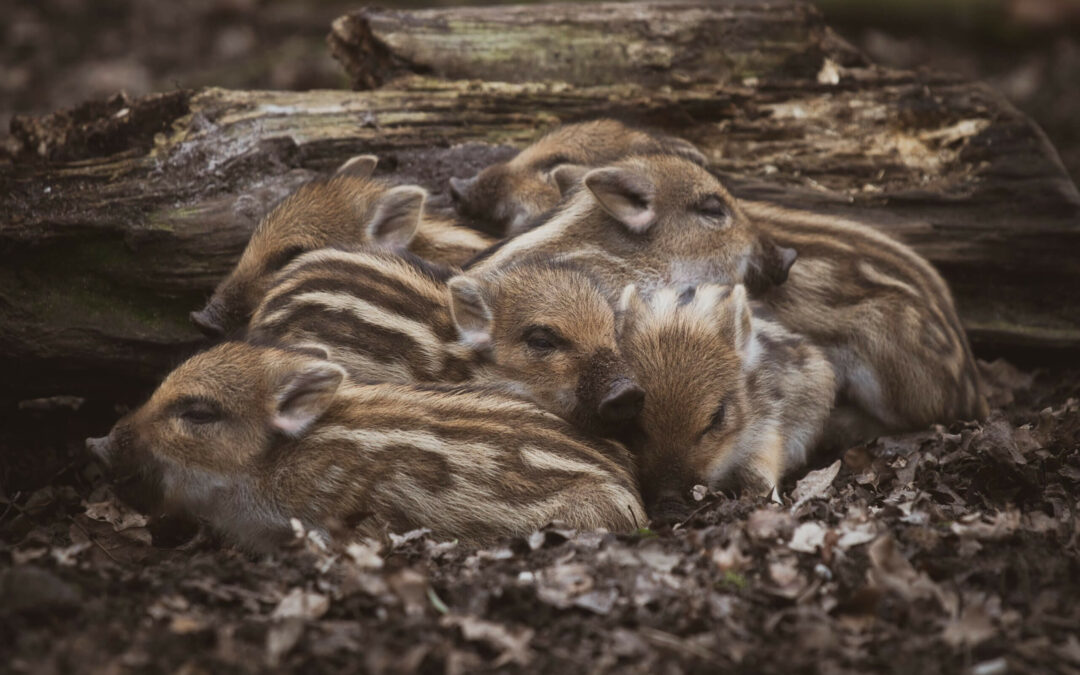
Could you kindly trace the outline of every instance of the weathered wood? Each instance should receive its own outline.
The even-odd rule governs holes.
[[[719,84],[701,83],[661,89],[638,83],[572,87],[559,83],[501,83],[405,77],[389,87],[366,92],[245,92],[214,89],[176,92],[130,101],[120,98],[39,119],[17,119],[12,129],[22,151],[0,163],[0,373],[0,399],[59,394],[96,394],[147,385],[199,341],[186,319],[233,263],[253,225],[278,196],[357,153],[372,152],[383,158],[379,171],[429,188],[436,206],[449,207],[443,190],[450,175],[465,176],[512,153],[554,124],[608,115],[655,126],[695,141],[739,196],[857,218],[909,241],[941,269],[954,289],[963,319],[978,348],[1024,345],[1080,348],[1080,261],[1080,198],[1037,128],[988,88],[944,77],[838,65],[831,75]],[[807,46],[819,63],[807,72],[821,73],[824,58],[817,46]]]
[[[443,8],[419,10],[398,10],[369,7],[336,19],[328,39],[333,55],[342,63],[357,89],[371,89],[403,74],[426,74],[443,78],[514,82],[562,81],[577,86],[609,85],[630,82],[653,86],[695,83],[739,83],[748,78],[776,80],[815,78],[825,56],[842,66],[865,64],[862,56],[827,29],[818,11],[809,2],[761,2],[757,0],[725,0],[718,2],[618,3],[528,5],[493,8]]]

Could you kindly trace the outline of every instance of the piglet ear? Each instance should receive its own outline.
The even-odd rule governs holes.
[[[633,283],[623,289],[618,302],[616,314],[616,331],[620,336],[630,331],[638,317],[646,310],[646,305],[638,289]]]
[[[757,297],[786,282],[792,267],[797,260],[798,254],[797,250],[789,247],[782,246],[770,241],[764,241],[761,247],[761,252],[757,258],[751,260],[747,270],[745,281],[751,294]]]
[[[449,189],[452,200],[457,203],[465,199],[478,177],[474,176],[470,178],[465,178],[451,177],[449,180]]]
[[[654,184],[646,177],[629,169],[608,167],[591,171],[584,176],[584,183],[605,211],[634,233],[642,233],[648,230],[655,220],[653,202],[656,190]]]
[[[492,340],[493,314],[484,296],[483,288],[476,280],[466,276],[460,275],[448,280],[451,303],[451,314],[463,342],[478,351],[485,351],[491,347]]]
[[[401,247],[407,246],[414,236],[419,226],[427,193],[422,187],[409,185],[392,188],[376,201],[374,216],[367,226],[367,233],[373,243],[386,246]]]
[[[373,174],[378,162],[378,158],[373,155],[367,154],[353,157],[342,164],[336,171],[336,175],[346,175],[358,178],[368,178]]]
[[[326,361],[311,361],[285,374],[276,392],[272,424],[279,432],[294,438],[302,435],[329,407],[345,376],[345,372],[341,367]]]
[[[753,338],[753,329],[752,316],[745,286],[741,284],[737,284],[730,288],[727,298],[723,301],[720,313],[720,318],[723,332],[730,337],[740,354],[746,354]]]
[[[683,139],[675,137],[669,137],[665,139],[664,146],[665,151],[683,158],[703,167],[707,166],[708,162],[704,154],[695,146],[691,143]]]
[[[585,175],[590,171],[589,167],[575,164],[563,164],[555,168],[551,173],[552,178],[559,190],[561,195],[565,195],[572,189],[581,183]]]
[[[771,274],[772,280],[775,285],[779,285],[786,282],[791,268],[798,258],[798,253],[796,249],[777,245],[773,245],[773,254]]]

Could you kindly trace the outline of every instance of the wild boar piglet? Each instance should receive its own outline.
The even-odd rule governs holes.
[[[617,345],[614,308],[605,290],[583,268],[536,257],[487,276],[457,276],[449,281],[453,317],[464,343],[474,350],[478,357],[471,381],[495,386],[523,396],[585,430],[607,436],[617,436],[640,410],[644,397]]]
[[[644,499],[650,516],[659,521],[675,520],[685,513],[692,486],[702,484],[715,489],[741,488],[766,493],[776,487],[786,472],[802,466],[821,435],[835,397],[834,373],[822,350],[777,324],[760,305],[753,312],[743,286],[704,285],[682,291],[664,287],[645,300],[634,286],[627,287],[620,301],[620,342],[633,371],[647,394],[640,418],[640,436],[631,446],[637,463]]]
[[[319,248],[379,245],[398,250],[407,249],[421,257],[438,263],[460,265],[488,246],[492,241],[481,234],[425,212],[426,190],[416,185],[395,186],[370,177],[377,163],[375,156],[363,155],[347,161],[332,178],[313,181],[301,187],[271,210],[258,224],[236,266],[218,286],[204,308],[191,314],[191,319],[201,331],[210,336],[223,336],[243,327],[268,288],[275,274],[300,254]]]
[[[629,155],[647,153],[669,153],[681,156],[703,165],[706,159],[692,144],[682,139],[634,128],[613,119],[601,119],[561,126],[548,133],[510,160],[490,166],[471,178],[450,178],[450,194],[462,216],[487,224],[496,233],[514,236],[524,231],[532,221],[556,205],[565,191],[580,178],[584,169],[606,165]]]
[[[304,354],[236,343],[224,343],[189,360],[168,376],[146,404],[119,421],[107,437],[87,440],[88,449],[105,463],[118,482],[118,491],[149,514],[180,514],[201,520],[229,540],[248,550],[265,551],[292,537],[291,518],[328,538],[343,525],[347,532],[368,536],[428,527],[440,538],[456,538],[470,545],[488,543],[500,537],[526,534],[550,521],[559,520],[581,529],[631,530],[645,521],[630,460],[622,445],[585,438],[561,420],[525,402],[480,389],[350,384],[340,366]]]

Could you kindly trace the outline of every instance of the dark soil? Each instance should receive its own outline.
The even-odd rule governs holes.
[[[8,468],[0,515],[0,660],[15,672],[120,671],[251,672],[273,669],[459,672],[502,670],[675,672],[726,669],[736,672],[1080,672],[1080,403],[1076,373],[1026,375],[1000,362],[991,367],[997,409],[989,420],[881,440],[849,450],[843,459],[787,486],[780,506],[758,499],[706,495],[694,517],[678,527],[623,536],[565,531],[556,524],[528,538],[474,551],[415,532],[343,551],[324,552],[304,540],[273,558],[253,559],[200,537],[176,523],[150,523],[116,503],[80,447],[83,434],[104,432],[100,410],[71,410],[62,400],[25,406],[4,434],[2,455],[26,457],[25,465]]]

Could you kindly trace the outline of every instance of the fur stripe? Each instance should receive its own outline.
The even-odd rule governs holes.
[[[296,307],[306,305],[321,307],[326,310],[348,314],[357,321],[365,323],[388,334],[395,333],[405,336],[412,344],[412,348],[419,349],[424,353],[427,361],[432,363],[441,362],[443,342],[435,336],[428,325],[389,311],[384,308],[361,299],[336,293],[314,291],[300,294],[292,298],[291,306],[265,317],[265,323],[272,324],[294,311]]]

